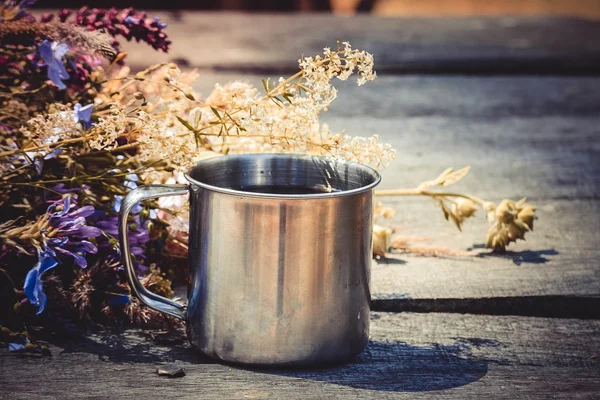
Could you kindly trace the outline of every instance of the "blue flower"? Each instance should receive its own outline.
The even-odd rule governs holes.
[[[25,346],[23,344],[15,343],[9,343],[8,348],[10,352],[18,352],[23,351],[25,350]]]
[[[30,302],[38,307],[37,315],[42,313],[46,307],[47,299],[46,295],[43,291],[43,282],[41,279],[43,273],[59,265],[56,259],[56,254],[51,248],[47,248],[42,251],[38,251],[38,261],[34,267],[29,271],[25,279],[24,288],[25,293]]]
[[[69,47],[65,44],[60,44],[57,42],[51,42],[45,39],[39,47],[40,56],[48,67],[48,72],[47,70],[48,77],[54,84],[58,86],[59,90],[64,90],[67,86],[62,82],[70,77],[65,68],[62,58],[69,49]]]
[[[129,303],[130,301],[130,296],[124,293],[123,294],[117,293],[110,293],[108,297],[108,301],[109,305],[114,306],[125,305]]]
[[[156,23],[158,28],[160,29],[164,29],[167,28],[167,23],[160,23],[159,17],[155,17],[153,18]]]
[[[135,174],[129,174],[125,176],[124,186],[130,189],[134,189],[138,186],[136,182],[139,182],[139,177]],[[114,203],[112,208],[114,212],[119,212],[123,201],[124,197],[116,194]],[[138,203],[132,208],[131,213],[134,214],[138,214],[143,208],[142,203]]]
[[[63,255],[71,258],[75,264],[82,268],[87,267],[86,254],[96,254],[98,250],[93,243],[85,239],[101,236],[101,230],[94,226],[87,226],[86,218],[92,215],[95,211],[94,206],[85,206],[77,208],[77,204],[69,194],[54,202],[47,208],[48,220],[48,225],[46,229],[48,236],[44,241],[44,251],[38,249],[38,262],[27,274],[24,285],[24,291],[30,302],[38,307],[37,314],[42,314],[48,301],[43,289],[42,275],[47,271],[55,267],[64,260]]]
[[[124,21],[125,23],[130,25],[137,24],[140,22],[140,19],[131,16],[127,16]]]
[[[91,117],[93,108],[93,104],[89,104],[85,106],[81,106],[78,102],[74,107],[75,116],[77,121],[81,121],[85,128],[89,129],[91,125]]]

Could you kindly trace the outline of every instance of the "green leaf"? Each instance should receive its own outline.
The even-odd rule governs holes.
[[[293,95],[289,93],[285,93],[281,96],[283,96],[285,100],[286,100],[291,104],[293,104],[291,100],[289,99],[294,96]]]
[[[266,81],[264,80],[266,79],[261,79],[262,83],[266,93],[268,94],[269,92],[268,86]]]
[[[283,103],[282,102],[279,98],[275,97],[270,97],[270,98],[278,107],[283,108],[283,106],[279,103]]]
[[[216,115],[219,120],[221,120],[221,116],[216,108],[212,107],[211,108],[212,112]]]
[[[186,98],[188,98],[190,100],[195,101],[195,98],[191,92],[185,92],[184,94]]]
[[[222,111],[226,114],[226,115],[232,122],[235,125],[238,130],[238,134],[239,136],[239,131],[240,129],[244,131],[246,131],[246,129],[242,128],[234,118],[225,110]]]
[[[188,130],[193,131],[194,131],[194,128],[186,121],[178,116],[177,117],[177,118],[181,124],[183,124]]]

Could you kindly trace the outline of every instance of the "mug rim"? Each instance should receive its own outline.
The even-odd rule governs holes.
[[[262,198],[295,199],[309,199],[332,198],[348,196],[369,191],[378,185],[381,181],[381,176],[378,171],[371,167],[357,162],[343,160],[325,156],[321,156],[306,154],[280,153],[248,153],[241,154],[217,156],[201,160],[184,174],[186,180],[192,184],[214,192],[238,196]],[[352,189],[319,193],[297,194],[284,194],[253,192],[221,187],[212,185],[196,180],[189,175],[191,170],[200,166],[205,163],[211,163],[226,157],[227,159],[236,158],[283,158],[306,159],[318,159],[324,161],[339,163],[355,166],[373,176],[374,180],[367,185]]]

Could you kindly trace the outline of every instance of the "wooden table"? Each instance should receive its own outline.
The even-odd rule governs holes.
[[[598,398],[600,394],[600,232],[600,41],[600,23],[574,19],[526,18],[390,19],[362,16],[349,18],[324,15],[273,16],[263,15],[181,13],[161,16],[170,24],[168,31],[174,42],[170,55],[159,56],[131,46],[129,62],[138,67],[162,60],[174,60],[202,69],[198,91],[208,95],[214,83],[243,78],[258,85],[263,76],[277,77],[294,71],[299,54],[314,55],[340,38],[375,54],[379,78],[368,86],[339,85],[339,98],[322,119],[335,129],[359,135],[379,134],[398,149],[398,158],[384,173],[382,188],[411,187],[451,166],[473,165],[473,171],[456,189],[495,201],[525,196],[539,208],[535,231],[501,256],[482,250],[487,225],[482,216],[467,223],[460,235],[428,199],[382,198],[398,211],[391,223],[402,227],[399,235],[429,237],[428,246],[443,246],[470,254],[427,256],[397,253],[372,265],[373,306],[371,343],[354,363],[320,370],[254,370],[217,364],[194,354],[185,342],[159,343],[141,331],[95,333],[77,341],[56,339],[52,345],[53,358],[35,359],[0,352],[0,397],[13,399],[83,397],[107,398],[132,397],[209,399],[268,398],[309,399],[340,398]],[[155,374],[156,366],[169,362],[185,367],[186,377],[168,380]]]

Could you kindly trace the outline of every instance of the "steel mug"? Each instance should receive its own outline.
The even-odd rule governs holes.
[[[228,362],[265,365],[303,365],[333,363],[351,359],[363,350],[368,340],[370,309],[369,287],[372,244],[373,189],[380,181],[379,173],[367,166],[324,157],[276,154],[247,154],[218,157],[201,161],[186,174],[189,185],[155,185],[141,186],[131,191],[124,200],[120,211],[119,232],[122,258],[132,290],[146,306],[186,321],[188,337],[192,345],[206,355]],[[188,300],[187,306],[148,291],[138,280],[132,263],[127,232],[128,216],[133,206],[141,200],[190,193]]]

